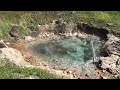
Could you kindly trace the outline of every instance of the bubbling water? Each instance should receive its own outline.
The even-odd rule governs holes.
[[[62,38],[58,40],[51,40],[43,42],[41,42],[34,47],[36,48],[34,48],[40,56],[40,57],[45,58],[43,59],[53,64],[54,63],[55,65],[62,66],[73,66],[77,67],[81,66],[81,65],[86,63],[88,60],[92,60],[93,58],[93,53],[92,49],[91,40],[89,40],[86,38],[81,38],[73,37],[69,37],[71,38],[66,38],[62,39]],[[93,44],[96,51],[96,56],[100,55],[99,54],[96,49],[98,48],[99,42],[95,40]]]

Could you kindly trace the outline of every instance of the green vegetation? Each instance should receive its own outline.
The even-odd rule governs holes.
[[[30,77],[28,76],[36,76],[40,78],[41,79],[59,79],[62,78],[55,75],[51,74],[46,71],[41,69],[29,68],[22,68],[15,66],[0,66],[0,79],[26,79]]]
[[[14,25],[18,25],[24,28],[23,29],[21,32],[23,36],[24,35],[28,34],[29,27],[34,27],[39,24],[49,23],[56,19],[60,19],[60,18],[68,21],[70,20],[77,21],[81,21],[94,24],[96,25],[110,28],[114,33],[116,33],[120,34],[120,12],[118,11],[0,11],[0,37],[4,38],[3,37],[3,36],[9,38],[9,34],[8,33],[10,30],[13,24]],[[108,25],[107,23],[111,24],[112,25]]]

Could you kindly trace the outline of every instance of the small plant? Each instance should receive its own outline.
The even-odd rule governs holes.
[[[25,36],[29,34],[29,32],[28,28],[22,27],[22,29],[20,31],[21,36]]]

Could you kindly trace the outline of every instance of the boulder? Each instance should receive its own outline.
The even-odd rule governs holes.
[[[22,66],[31,65],[27,62],[26,62],[22,56],[22,55],[18,50],[11,48],[0,48],[0,65],[13,65]]]
[[[117,69],[116,63],[119,57],[119,56],[113,54],[109,57],[100,57],[100,65],[99,66],[100,68],[109,72],[112,74],[116,74],[117,73],[116,69]]]
[[[113,35],[109,34],[108,35],[109,40],[108,38],[108,40],[105,44],[105,49],[104,47],[105,51],[107,51],[111,54],[119,55],[120,57],[120,46],[119,48],[120,42],[120,38],[117,37]]]
[[[65,27],[65,32],[69,33],[73,33],[77,32],[77,28],[76,30],[77,25],[73,22],[68,22]]]
[[[11,28],[10,35],[13,37],[18,37],[20,33],[20,27],[18,26],[14,26]]]

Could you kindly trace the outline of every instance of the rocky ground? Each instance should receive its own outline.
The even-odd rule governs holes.
[[[42,25],[37,25],[39,26],[34,29],[31,29],[29,35],[22,38],[19,37],[19,29],[16,27],[12,28],[10,35],[14,38],[11,39],[12,42],[5,42],[1,41],[0,46],[0,57],[1,55],[0,63],[3,65],[10,64],[14,64],[18,66],[29,67],[42,68],[47,70],[51,73],[59,75],[63,77],[63,78],[76,79],[111,79],[116,78],[116,79],[120,77],[120,38],[113,35],[106,30],[105,29],[101,29],[95,28],[86,24],[82,23],[76,24],[72,22],[70,22],[68,23],[61,20],[57,20],[59,21],[53,21],[53,23]],[[93,60],[89,60],[85,65],[81,66],[81,68],[72,68],[68,67],[64,68],[60,68],[57,66],[55,66],[51,68],[49,64],[48,63],[44,61],[35,54],[33,52],[29,47],[32,47],[36,42],[41,41],[52,38],[52,39],[57,38],[63,37],[64,38],[76,36],[75,37],[89,38],[92,35],[99,40],[104,43],[104,45],[101,50],[101,52],[100,50],[101,56],[96,58],[95,62],[93,64]]]

